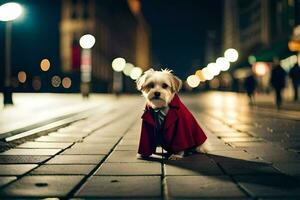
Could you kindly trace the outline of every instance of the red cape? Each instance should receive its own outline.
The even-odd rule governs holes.
[[[177,153],[181,151],[196,147],[204,143],[207,138],[205,134],[198,124],[196,120],[191,113],[181,101],[176,93],[173,99],[169,105],[169,109],[164,121],[164,125],[163,130],[164,137],[162,147],[170,153]],[[142,117],[142,128],[141,133],[138,153],[144,156],[149,156],[155,152],[157,145],[157,141],[155,137],[155,122],[153,117],[151,113],[151,109],[147,105],[145,111]]]

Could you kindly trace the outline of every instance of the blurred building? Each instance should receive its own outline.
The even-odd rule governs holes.
[[[291,52],[288,45],[290,39],[297,24],[299,24],[300,0],[224,0],[223,13],[224,18],[223,33],[223,51],[228,48],[236,48],[239,52],[239,60],[231,69],[233,77],[233,83],[232,88],[239,88],[242,82],[251,72],[251,67],[257,76],[262,91],[269,91],[269,81],[273,57],[278,57],[281,61],[281,66],[288,72],[290,68],[294,65],[297,59],[295,59],[295,52]],[[238,91],[241,89],[233,89]]]
[[[117,57],[123,57],[129,62],[145,70],[149,67],[150,53],[150,35],[148,26],[141,11],[141,5],[139,0],[121,0],[115,1],[105,0],[101,1],[91,0],[65,0],[60,2],[62,2],[60,30],[60,53],[62,70],[67,73],[79,75],[80,65],[80,53],[81,49],[79,45],[79,40],[82,35],[89,33],[95,36],[96,42],[92,50],[92,87],[94,91],[103,92],[111,91],[112,85],[113,71],[111,67],[112,60]],[[133,87],[133,81],[124,79],[125,91],[130,91]]]
[[[233,47],[239,50],[240,56],[240,62],[247,61],[249,56],[253,55],[256,61],[271,61],[273,56],[277,56],[283,58],[288,56],[288,41],[295,26],[299,21],[299,6],[297,7],[299,0],[224,0],[224,9],[223,14],[224,18],[223,35],[223,50]],[[242,63],[245,65],[250,64],[247,62]]]

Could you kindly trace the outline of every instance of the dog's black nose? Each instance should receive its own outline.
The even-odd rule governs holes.
[[[160,96],[160,92],[154,92],[155,97],[159,97]]]

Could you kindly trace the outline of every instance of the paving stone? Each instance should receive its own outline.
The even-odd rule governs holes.
[[[255,174],[253,175],[260,174],[276,174],[280,173],[279,171],[272,167],[272,165],[264,163],[247,161],[238,161],[234,162],[224,162],[220,164],[223,169],[225,170],[226,174],[231,175],[251,174]]]
[[[252,176],[246,175],[236,176],[234,178],[242,188],[246,190],[251,196],[256,197],[286,197],[290,196],[292,197],[296,196],[300,196],[300,183],[297,179],[290,176],[284,175],[250,175]]]
[[[107,198],[105,199],[112,198],[126,198],[159,197],[161,196],[161,183],[160,185],[161,180],[160,176],[125,176],[127,177],[121,176],[93,176],[81,189],[75,196],[78,197],[90,197]]]
[[[274,167],[275,167],[282,172],[289,175],[300,175],[300,163],[274,163]]]
[[[46,164],[48,165],[43,165],[31,172],[31,174],[40,175],[88,175],[95,167],[95,165],[56,165]]]
[[[2,153],[0,153],[0,155],[54,155],[61,151],[61,149],[12,149],[8,150]]]
[[[237,147],[254,147],[263,145],[268,144],[264,141],[251,141],[249,142],[238,142],[230,143],[232,146]]]
[[[198,198],[196,199],[205,198],[223,198],[246,197],[244,193],[239,189],[229,177],[225,176],[168,176],[166,178],[166,182],[167,194],[172,198]]]
[[[104,149],[106,148],[100,149],[91,148],[87,147],[89,148],[71,148],[67,149],[63,152],[61,153],[64,155],[100,155],[98,154],[104,155],[108,154],[111,150],[112,149]]]
[[[44,142],[27,142],[22,144],[16,147],[19,148],[31,148],[36,149],[40,148],[45,149],[43,148],[48,149],[63,149],[67,148],[73,144],[74,143],[60,143]]]
[[[243,151],[215,151],[211,154],[208,154],[209,156],[218,162],[219,161],[228,161],[243,160],[256,161],[259,159],[255,156],[250,154]]]
[[[247,137],[245,138],[249,137],[249,134],[238,132],[217,132],[213,134],[219,137],[232,138],[242,138]]]
[[[184,161],[178,160],[180,161],[166,161],[164,165],[165,175],[169,176],[170,175],[219,175],[223,175],[223,174],[219,167],[211,160],[202,162],[200,161]]]
[[[135,145],[117,145],[115,150],[120,151],[124,150],[125,151],[129,150],[132,151],[137,151],[138,147]]]
[[[286,163],[290,162],[291,163],[300,162],[300,154],[298,154],[293,152],[289,152],[285,151],[287,152],[280,152],[282,153],[276,152],[278,153],[272,153],[261,156],[262,159],[273,163],[285,162]]]
[[[50,158],[50,156],[46,156],[26,155],[0,155],[0,164],[32,164],[44,162],[46,160]]]
[[[80,138],[66,137],[59,137],[55,136],[57,137],[51,136],[42,136],[36,139],[35,140],[35,141],[40,142],[59,142],[63,143],[70,142],[74,142],[81,141],[81,139]]]
[[[242,137],[238,138],[222,138],[223,141],[227,143],[242,142],[258,141],[262,141],[264,140],[260,138],[250,137]]]
[[[93,143],[108,144],[116,144],[120,138],[114,138],[116,137],[108,138],[102,138],[98,136],[99,137],[92,136],[85,138],[83,141],[83,142],[88,143]]]
[[[81,149],[86,148],[92,148],[96,150],[104,150],[104,149],[108,150],[112,149],[114,145],[112,144],[101,144],[85,143],[76,143],[70,148],[77,148]]]
[[[78,138],[82,138],[88,135],[88,133],[82,133],[78,132],[80,133],[68,132],[53,132],[55,133],[50,133],[49,136],[60,137],[71,137]]]
[[[101,162],[101,160],[105,157],[102,155],[58,155],[48,161],[46,164],[97,164]]]
[[[133,162],[148,162],[150,161],[139,159],[137,157],[137,152],[135,151],[113,151],[111,155],[109,156],[105,162],[124,162],[128,163]]]
[[[11,176],[8,176],[4,177],[0,177],[0,187],[1,187],[17,179],[15,178],[17,177]]]
[[[0,191],[0,196],[5,197],[23,197],[21,198],[28,197],[64,197],[79,183],[83,176],[25,176],[1,190]]]
[[[31,164],[1,164],[0,167],[0,175],[11,175],[13,176],[22,175],[26,173],[34,168],[38,166],[39,165]]]
[[[161,175],[161,163],[103,163],[96,173],[96,175]]]
[[[122,140],[120,143],[120,145],[136,145],[136,147],[139,143],[139,140]]]

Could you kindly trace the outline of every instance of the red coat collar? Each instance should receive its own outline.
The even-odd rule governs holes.
[[[166,129],[167,128],[173,123],[177,120],[178,116],[178,115],[177,111],[180,106],[181,101],[180,100],[177,94],[175,94],[172,100],[169,104],[169,110],[166,116],[165,120],[165,124],[164,128]],[[150,111],[152,108],[148,106],[146,106],[144,114],[142,115],[142,119],[146,122],[154,126],[155,126],[155,122],[152,115]]]

